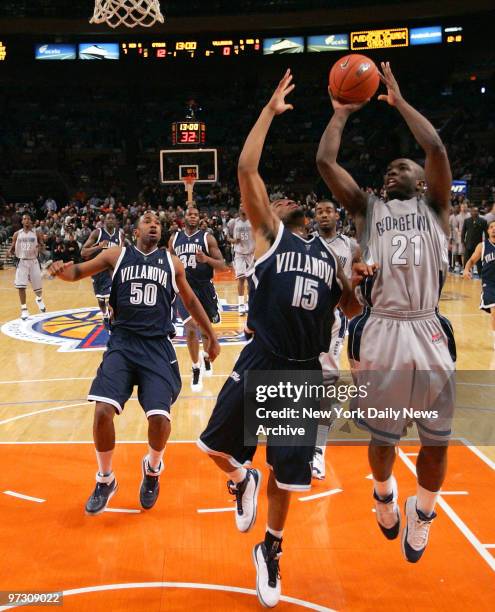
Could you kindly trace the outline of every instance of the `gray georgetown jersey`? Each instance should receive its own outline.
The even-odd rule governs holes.
[[[365,279],[361,286],[361,293],[366,304],[380,310],[409,312],[436,309],[448,268],[448,250],[447,237],[434,210],[426,203],[425,199],[416,197],[406,200],[393,200],[386,202],[371,195],[368,201],[365,223],[359,240],[365,263],[379,263],[379,268],[373,278]]]
[[[246,219],[244,222],[241,218],[237,218],[234,223],[232,232],[233,234],[233,238],[241,241],[234,245],[234,252],[237,254],[242,254],[244,255],[253,253],[255,248],[251,223]]]
[[[354,255],[356,251],[357,244],[349,237],[339,233],[332,238],[327,239],[321,235],[321,239],[325,241],[339,261],[347,278],[351,279],[352,275],[352,263]]]
[[[18,259],[36,259],[38,256],[38,239],[37,234],[33,231],[26,232],[23,228],[18,232],[15,247],[15,254]]]

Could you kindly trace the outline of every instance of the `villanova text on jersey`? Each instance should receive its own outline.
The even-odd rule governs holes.
[[[272,353],[289,360],[300,361],[310,361],[318,358],[320,353],[328,350],[334,316],[334,310],[342,294],[342,288],[337,276],[337,262],[334,254],[319,236],[307,240],[291,232],[281,223],[274,243],[267,253],[258,259],[252,279],[255,288],[250,297],[250,307],[247,324],[248,328],[254,330],[256,340]]]
[[[187,280],[191,281],[201,282],[210,281],[213,277],[214,272],[212,267],[205,263],[199,263],[196,259],[196,252],[202,251],[209,256],[209,251],[207,241],[207,233],[199,229],[191,235],[187,235],[185,231],[181,230],[175,234],[172,243],[172,247],[175,253],[179,258],[184,266]]]
[[[177,290],[175,280],[175,272],[170,254],[165,250],[157,249],[146,255],[132,245],[123,249],[114,271],[110,299],[110,304],[114,313],[114,319],[112,325],[112,330],[120,328],[145,337],[167,337],[175,334],[175,329],[173,323],[173,304],[175,300]]]

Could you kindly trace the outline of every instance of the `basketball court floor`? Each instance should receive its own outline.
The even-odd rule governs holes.
[[[0,591],[64,591],[63,610],[153,610],[195,610],[236,611],[258,609],[251,549],[263,537],[266,497],[262,493],[257,524],[250,534],[239,534],[234,526],[233,505],[223,477],[208,458],[193,443],[206,423],[218,392],[241,349],[243,320],[228,305],[218,330],[223,339],[222,354],[215,363],[214,378],[205,379],[203,392],[194,395],[190,389],[190,363],[186,346],[177,347],[183,378],[183,391],[173,409],[172,436],[166,452],[159,502],[151,512],[142,511],[139,506],[140,462],[146,448],[146,421],[135,398],[116,421],[118,443],[113,461],[120,487],[104,514],[91,518],[84,515],[84,504],[93,487],[96,464],[92,441],[92,405],[85,401],[87,390],[102,356],[103,333],[95,311],[90,279],[70,285],[57,280],[45,282],[45,301],[50,312],[21,325],[11,269],[0,273],[0,378],[0,542]],[[459,443],[450,450],[448,474],[427,551],[418,565],[407,564],[402,557],[399,541],[385,541],[374,521],[366,446],[332,445],[327,450],[327,478],[305,494],[294,493],[281,565],[283,596],[278,609],[345,610],[495,610],[495,449]],[[495,370],[495,360],[488,316],[478,310],[479,282],[450,276],[441,305],[442,313],[450,318],[456,333],[459,370]],[[402,445],[396,466],[401,502],[414,491],[414,461],[418,448]],[[234,281],[223,275],[217,289],[227,305],[237,303]],[[254,460],[266,476],[264,449],[260,448]],[[34,314],[34,298],[31,292],[28,305]],[[468,395],[468,405],[476,405],[477,399]]]

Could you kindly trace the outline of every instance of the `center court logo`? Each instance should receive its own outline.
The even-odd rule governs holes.
[[[96,350],[104,350],[108,340],[108,333],[103,327],[99,308],[81,308],[48,313],[32,316],[26,322],[18,319],[5,323],[1,328],[1,332],[15,339],[38,343],[58,346],[60,351],[66,352]],[[220,343],[224,345],[242,345],[246,343],[243,331],[244,321],[238,314],[236,305],[222,303],[221,322],[213,326],[218,336]],[[176,323],[177,335],[172,342],[177,346],[186,346],[186,339],[181,321]]]

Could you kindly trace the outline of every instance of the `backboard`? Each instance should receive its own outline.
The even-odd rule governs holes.
[[[162,184],[179,184],[188,178],[193,179],[195,183],[204,184],[217,182],[218,178],[217,149],[170,149],[160,151],[160,180]]]

